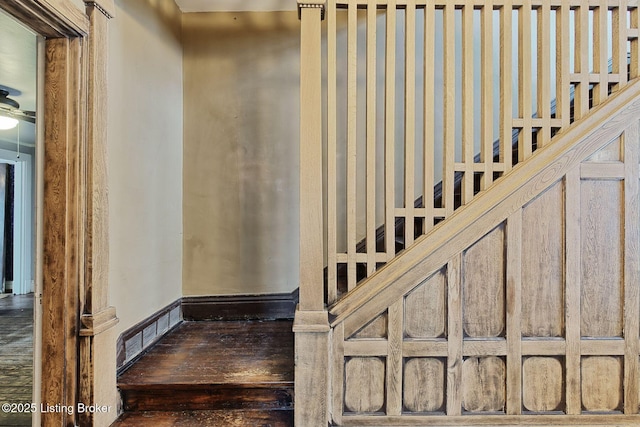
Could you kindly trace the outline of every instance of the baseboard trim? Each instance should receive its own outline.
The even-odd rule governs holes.
[[[196,321],[205,320],[258,320],[293,319],[298,301],[298,288],[290,293],[251,295],[208,296],[196,297],[182,297],[182,310],[184,320]]]
[[[164,335],[181,323],[182,319],[181,303],[182,299],[180,298],[123,332],[119,337],[116,344],[117,348],[117,354],[116,359],[118,376],[125,371],[148,349],[152,346]]]

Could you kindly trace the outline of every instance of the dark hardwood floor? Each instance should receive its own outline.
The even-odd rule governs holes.
[[[114,425],[119,427],[136,426],[230,426],[287,427],[293,425],[293,378],[294,370],[292,321],[201,321],[183,323],[166,336],[118,379],[118,386],[121,391],[125,413]]]
[[[9,403],[31,403],[33,386],[33,294],[0,298],[0,404]],[[0,426],[31,426],[31,414],[17,414],[0,411]]]

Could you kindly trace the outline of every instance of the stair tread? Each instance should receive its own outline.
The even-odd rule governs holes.
[[[152,388],[183,388],[192,385],[200,387],[280,387],[293,385],[294,361],[292,321],[200,321],[198,322],[184,322],[166,336],[118,378],[118,385],[122,390],[147,387]]]
[[[240,427],[293,427],[293,411],[289,410],[256,411],[250,410],[202,410],[200,411],[150,411],[125,413],[110,427],[142,427],[146,426],[161,427],[210,427],[217,426]]]

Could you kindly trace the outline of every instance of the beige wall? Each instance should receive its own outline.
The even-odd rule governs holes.
[[[183,15],[185,116],[184,151],[184,234],[183,295],[244,294],[290,292],[298,287],[298,222],[299,58],[299,23],[296,12],[245,12],[241,13],[192,13]]]
[[[118,334],[181,296],[182,224],[182,77],[182,52],[180,36],[180,13],[173,1],[139,0],[117,0],[116,18],[110,21],[109,57],[108,154],[110,210],[109,215],[110,239],[110,264],[109,271],[111,304],[116,307],[119,319]]]

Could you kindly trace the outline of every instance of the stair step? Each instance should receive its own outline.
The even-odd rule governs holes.
[[[130,368],[119,377],[118,382],[125,411],[165,411],[169,412],[213,410],[217,409],[250,411],[291,410],[293,406],[294,376],[292,321],[200,321],[196,322],[184,322],[162,339]]]
[[[110,427],[215,427],[293,427],[293,410],[254,411],[236,410],[232,411],[222,410],[210,410],[206,411],[157,411],[125,413]]]

